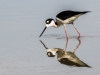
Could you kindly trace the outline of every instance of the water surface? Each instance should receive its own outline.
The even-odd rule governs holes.
[[[66,75],[64,74],[71,75],[99,75],[100,73],[100,66],[99,68],[100,63],[99,59],[100,55],[100,29],[100,20],[99,22],[100,11],[99,6],[100,8],[100,1],[98,0],[92,1],[94,0],[85,0],[81,1],[79,0],[75,1],[71,0],[70,1],[66,0],[54,0],[56,1],[52,0],[49,1],[45,0],[42,2],[39,0],[35,1],[31,0],[24,0],[24,2],[19,0],[15,1],[15,0],[6,1],[8,0],[2,0],[0,3],[0,10],[1,8],[0,17],[0,74],[5,75],[54,75]],[[45,25],[44,23],[47,18],[55,18],[55,15],[61,11],[66,10],[77,10],[82,11],[86,10],[87,11],[93,11],[89,13],[82,16],[78,18],[75,22],[76,27],[77,27],[82,35],[81,39],[80,37],[81,42],[80,46],[77,49],[75,53],[78,58],[79,58],[87,64],[93,68],[81,67],[71,67],[67,65],[61,64],[57,59],[57,55],[54,56],[56,57],[48,57],[47,54],[46,50],[39,40],[43,41],[43,42],[49,49],[58,48],[65,49],[66,43],[66,39],[64,31],[64,27],[62,25],[61,27],[56,29],[56,28],[51,27],[46,30],[41,38],[39,38],[39,36],[43,29]],[[73,52],[79,43],[77,39],[77,33],[73,27],[72,25],[67,25],[66,28],[68,32],[69,38],[68,42],[67,51],[69,51]]]

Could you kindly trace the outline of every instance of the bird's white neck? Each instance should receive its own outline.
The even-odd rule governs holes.
[[[59,27],[58,26],[57,22],[55,22],[55,28]]]
[[[54,20],[49,24],[52,26],[56,28],[58,27],[56,22]]]

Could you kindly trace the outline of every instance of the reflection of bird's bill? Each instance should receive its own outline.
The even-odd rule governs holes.
[[[44,32],[45,31],[47,27],[46,26],[42,32],[39,37],[41,37]]]
[[[39,40],[43,45],[46,49],[48,49],[44,43],[40,40]]]

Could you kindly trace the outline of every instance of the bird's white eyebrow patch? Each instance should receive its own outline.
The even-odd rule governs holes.
[[[45,21],[48,23],[49,23],[49,21]]]

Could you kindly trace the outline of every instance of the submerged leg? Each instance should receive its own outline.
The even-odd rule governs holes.
[[[80,38],[81,34],[80,33],[74,24],[72,24],[79,35],[78,38]]]
[[[64,28],[67,40],[68,40],[68,34],[66,30],[66,25],[64,25]]]

